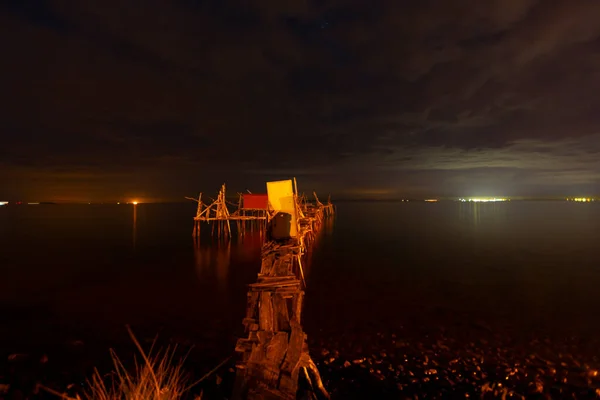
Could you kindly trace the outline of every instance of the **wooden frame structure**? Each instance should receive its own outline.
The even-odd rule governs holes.
[[[237,205],[226,200],[226,185],[222,184],[216,199],[211,199],[211,203],[203,203],[201,192],[197,198],[186,197],[186,199],[194,201],[198,203],[192,234],[194,238],[200,238],[202,221],[212,226],[211,233],[219,238],[231,238],[232,234],[231,221],[235,221],[238,235],[242,235],[247,231],[264,231],[268,223],[275,213],[271,209],[245,208],[242,193],[238,193],[239,199]],[[298,197],[296,183],[294,178],[294,201],[296,205],[296,220],[299,224],[299,233],[304,229],[309,230],[300,236],[302,240],[307,240],[312,236],[313,222],[308,223],[307,221],[315,218],[322,222],[322,218],[334,215],[335,209],[329,197],[327,204],[322,204],[314,191],[315,203],[311,203],[304,194]],[[229,207],[238,207],[231,213]]]
[[[244,200],[244,193],[238,193],[238,202],[237,209],[231,215],[231,219],[236,220],[239,233],[243,234],[248,230],[253,231],[257,230],[264,231],[268,217],[268,208],[258,208],[246,207]]]
[[[236,366],[236,378],[233,396],[233,400],[284,399],[296,399],[300,381],[304,381],[313,398],[330,398],[322,383],[318,369],[310,357],[306,340],[307,337],[302,328],[301,320],[305,282],[302,264],[302,257],[314,239],[324,220],[326,206],[319,202],[315,205],[309,205],[305,198],[300,198],[294,187],[294,201],[298,226],[297,236],[282,242],[270,241],[263,244],[261,269],[256,283],[249,285],[247,311],[243,323],[248,337],[237,340],[236,351],[242,355]]]
[[[228,204],[232,204],[226,200],[226,186],[224,183],[218,193],[217,198],[209,204],[202,203],[202,192],[197,199],[186,197],[186,199],[192,200],[198,203],[196,214],[194,218],[194,226],[192,234],[194,238],[199,238],[201,233],[201,223],[205,222],[212,225],[211,231],[213,236],[216,234],[218,238],[228,238],[232,237],[231,220],[236,222],[238,234],[243,234],[248,228],[252,229],[263,229],[267,220],[267,210],[250,210],[242,208],[242,197],[239,193],[240,199],[237,210],[232,213],[229,210]]]

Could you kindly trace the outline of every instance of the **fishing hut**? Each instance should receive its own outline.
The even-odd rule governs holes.
[[[239,194],[239,199],[238,204],[230,202],[226,199],[226,186],[224,183],[219,191],[216,199],[209,199],[212,201],[207,204],[203,203],[202,196],[202,192],[197,199],[186,197],[186,199],[192,200],[198,203],[196,214],[194,221],[193,235],[196,239],[200,237],[202,221],[212,226],[212,235],[221,238],[230,238],[232,235],[231,222],[233,221],[237,226],[237,230],[238,234],[242,234],[248,229],[264,229],[267,220],[268,210],[268,204],[267,195],[253,194]],[[237,207],[234,212],[230,212],[230,207]]]
[[[330,398],[322,383],[319,372],[308,351],[307,336],[302,327],[301,320],[305,283],[302,259],[324,218],[325,204],[309,204],[303,196],[298,196],[295,180],[267,182],[267,194],[269,207],[267,236],[262,249],[261,267],[256,283],[249,285],[246,315],[243,322],[248,337],[237,340],[236,350],[240,355],[236,368],[236,376],[233,399],[296,399],[298,391],[303,389],[314,398]]]
[[[244,234],[247,230],[254,231],[258,230],[263,231],[266,227],[266,223],[268,215],[268,194],[254,194],[249,192],[247,193],[238,193],[239,198],[237,210],[232,214],[232,218],[235,219],[238,227],[238,232]]]

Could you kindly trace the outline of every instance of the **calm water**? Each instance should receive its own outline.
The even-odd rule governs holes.
[[[359,355],[362,348],[349,350],[361,334],[366,344],[373,337],[394,333],[408,338],[444,329],[445,334],[468,339],[483,332],[498,332],[516,342],[528,342],[533,337],[577,337],[582,346],[593,345],[600,325],[596,312],[600,291],[600,203],[580,204],[561,202],[520,202],[486,204],[410,203],[339,203],[336,220],[323,231],[308,266],[304,325],[315,351],[328,346]],[[236,336],[241,334],[241,320],[245,311],[246,285],[255,280],[260,264],[260,236],[251,234],[228,245],[212,245],[206,236],[195,246],[191,233],[195,204],[143,205],[53,205],[0,207],[0,308],[5,322],[0,339],[7,352],[12,343],[37,346],[44,342],[81,338],[103,338],[108,341],[122,333],[126,322],[145,332],[165,331],[195,343],[208,343],[215,359],[232,352]]]

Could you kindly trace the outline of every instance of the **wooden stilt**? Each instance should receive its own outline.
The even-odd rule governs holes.
[[[201,234],[201,221],[211,224],[211,235],[221,240],[231,239],[233,234],[231,224],[231,220],[236,221],[236,228],[239,236],[243,236],[246,232],[258,233],[263,237],[267,230],[269,215],[267,210],[247,210],[243,208],[243,196],[239,193],[238,209],[230,214],[227,204],[225,183],[223,183],[215,201],[207,205],[202,202],[202,192],[197,199],[187,198],[198,203],[192,235],[198,238]],[[310,203],[304,194],[298,195],[297,184],[294,178],[293,185],[294,197],[296,205],[296,221],[299,221],[299,230],[304,230],[303,236],[306,240],[307,245],[313,242],[315,237],[314,232],[322,227],[325,219],[333,215],[335,208],[329,196],[327,204],[321,203],[316,193],[314,193],[315,203]]]

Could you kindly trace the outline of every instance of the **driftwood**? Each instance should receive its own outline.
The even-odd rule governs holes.
[[[279,399],[297,399],[300,385],[308,389],[307,398],[328,400],[329,396],[321,380],[319,372],[308,351],[307,338],[301,324],[301,318],[305,286],[301,260],[306,248],[314,238],[314,233],[319,229],[324,218],[325,204],[314,207],[306,206],[299,220],[300,231],[298,237],[282,242],[271,241],[264,244],[262,251],[262,263],[257,282],[249,285],[246,316],[243,321],[248,337],[237,340],[236,350],[241,356],[236,366],[237,368],[233,399],[238,400]]]

